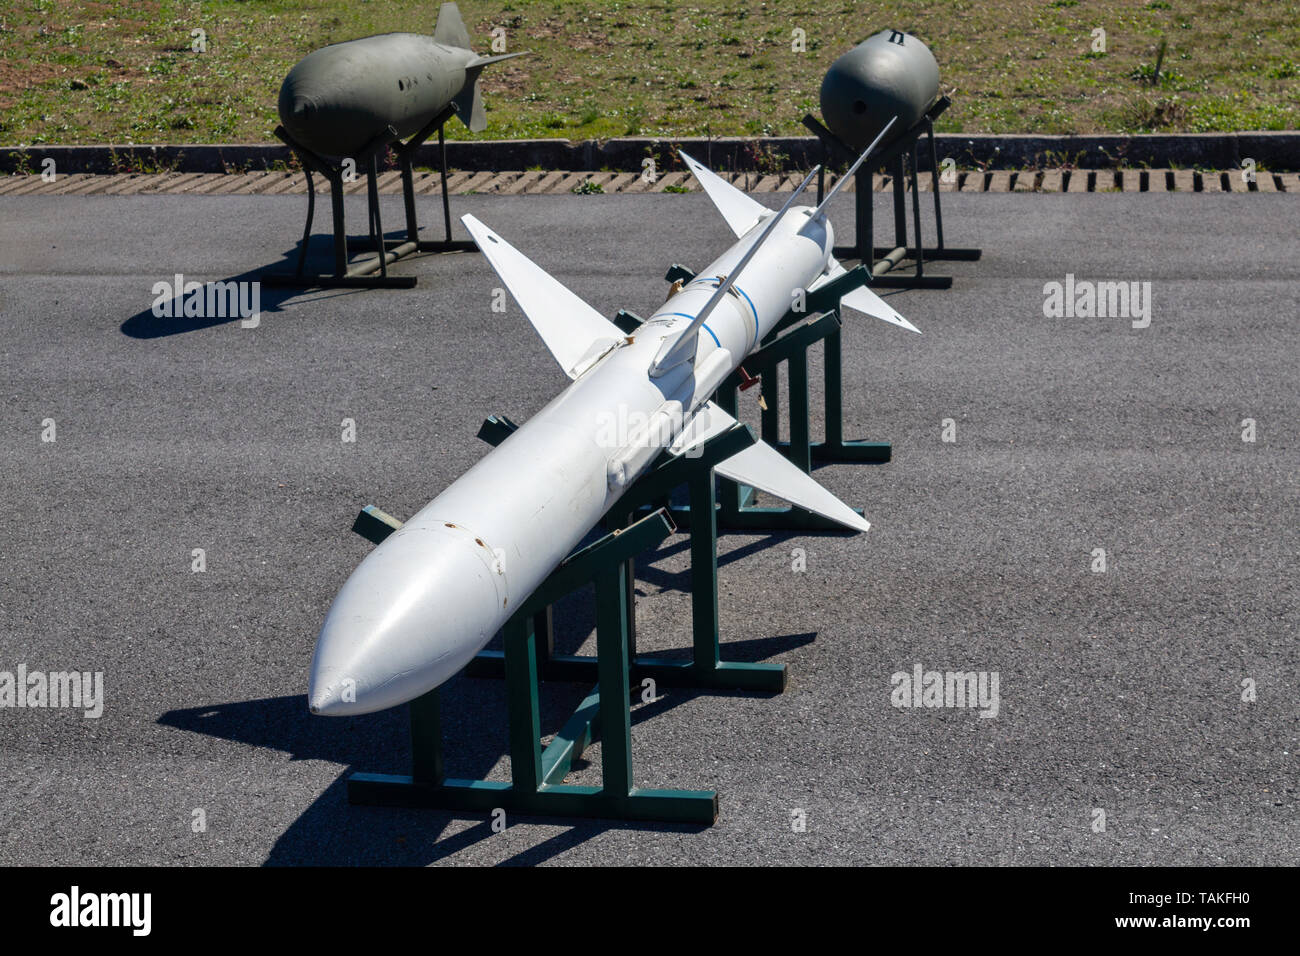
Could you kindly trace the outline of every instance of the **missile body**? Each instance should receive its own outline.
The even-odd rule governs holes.
[[[460,117],[472,131],[484,129],[486,118],[476,83],[483,66],[518,54],[479,58],[470,47],[469,35],[453,2],[442,6],[433,37],[412,33],[390,33],[333,44],[310,53],[292,69],[282,84],[277,105],[282,124],[298,143],[326,157],[352,157],[392,127],[401,139],[415,134],[454,101]]]
[[[687,325],[754,240],[761,226],[757,225],[626,339],[369,554],[343,587],[329,613],[318,641],[309,697],[311,711],[324,714],[364,713],[397,705],[440,685],[464,667],[667,445],[678,438],[686,422],[788,310],[793,288],[807,288],[825,270],[834,239],[829,223],[809,221],[810,207],[792,210],[706,324],[693,363],[682,363],[656,380],[646,372],[664,341]]]
[[[461,219],[573,383],[370,553],[349,578],[333,602],[318,639],[307,696],[312,713],[334,715],[360,714],[398,705],[441,685],[467,664],[663,451],[679,455],[737,423],[708,398],[789,311],[794,295],[844,273],[832,257],[833,231],[821,208],[793,207],[794,197],[777,213],[767,209],[685,156],[739,239],[628,337],[471,215]],[[759,442],[715,467],[720,475],[758,487],[862,532],[870,525],[770,446]],[[842,302],[917,331],[865,288]]]

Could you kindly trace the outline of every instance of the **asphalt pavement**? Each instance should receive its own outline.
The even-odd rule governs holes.
[[[726,656],[788,663],[791,686],[780,696],[661,690],[632,714],[638,784],[719,791],[721,815],[712,828],[512,816],[499,834],[483,815],[350,807],[343,782],[352,771],[403,771],[408,756],[403,712],[334,720],[309,716],[304,696],[314,640],[332,597],[370,546],[348,530],[361,505],[409,516],[489,450],[474,434],[489,413],[525,421],[567,382],[513,302],[494,313],[495,275],[478,254],[425,256],[392,267],[420,278],[414,290],[261,291],[261,323],[153,316],[156,282],[250,278],[294,254],[305,205],[301,196],[0,196],[0,486],[10,514],[0,534],[0,705],[6,672],[103,672],[102,716],[59,707],[0,707],[0,864],[1300,864],[1297,604],[1300,321],[1295,194],[945,195],[947,242],[984,249],[980,261],[933,264],[956,279],[951,290],[889,292],[889,299],[924,335],[849,315],[844,330],[846,436],[894,443],[890,464],[823,466],[816,476],[874,522],[869,534],[729,534],[720,539],[720,609]],[[733,240],[706,197],[698,194],[453,197],[602,312],[651,312],[664,298],[669,263],[701,268]],[[507,778],[505,699],[500,682],[457,678],[446,692],[448,768],[459,776]],[[643,649],[689,646],[688,539],[680,534],[638,564],[638,632]],[[897,707],[896,677],[916,668],[997,675],[997,709]],[[1048,283],[1138,282],[1151,317],[1045,317]],[[592,646],[590,608],[573,599],[557,611],[563,647]],[[546,685],[543,720],[553,732],[588,688]],[[598,784],[599,745],[571,780]],[[850,200],[831,213],[843,238],[852,232]],[[400,222],[400,199],[384,197],[385,224]],[[359,196],[348,200],[352,224],[365,221]]]

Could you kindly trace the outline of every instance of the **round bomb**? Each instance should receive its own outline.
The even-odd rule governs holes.
[[[865,148],[895,115],[899,118],[889,138],[894,139],[918,122],[939,95],[939,72],[937,63],[927,46],[915,36],[894,30],[882,30],[834,61],[825,77],[820,92],[821,112],[828,128],[848,145],[859,151]]]

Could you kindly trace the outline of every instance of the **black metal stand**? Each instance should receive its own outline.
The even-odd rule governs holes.
[[[271,273],[261,277],[266,286],[298,288],[412,288],[418,283],[415,276],[389,276],[388,265],[415,252],[470,252],[478,249],[471,240],[452,240],[448,190],[448,177],[444,125],[457,112],[451,104],[405,143],[400,142],[392,126],[365,146],[354,159],[358,166],[365,165],[367,178],[369,243],[352,243],[355,248],[375,250],[375,256],[350,266],[350,250],[345,227],[343,195],[344,168],[297,143],[283,126],[276,127],[275,134],[292,149],[302,164],[308,187],[308,211],[295,271],[291,273]],[[416,151],[436,131],[439,139],[441,184],[445,237],[442,241],[420,240],[415,203],[412,161]],[[378,154],[390,146],[397,155],[401,174],[407,231],[406,239],[384,240],[378,193]],[[316,192],[312,172],[320,173],[330,185],[333,220],[334,273],[330,274],[309,274],[304,271],[314,217]]]
[[[981,255],[981,249],[947,247],[944,243],[937,153],[934,136],[934,121],[951,104],[947,96],[941,96],[922,118],[868,164],[861,166],[855,176],[856,245],[835,247],[833,254],[858,260],[872,272],[872,286],[891,288],[951,288],[952,276],[924,275],[924,260],[977,261]],[[872,170],[883,167],[889,171],[893,190],[894,246],[874,247]],[[921,237],[920,203],[917,174],[920,163],[920,138],[927,136],[930,167],[932,171],[937,245],[924,248]],[[818,200],[819,204],[824,191],[824,169],[831,163],[853,163],[858,154],[810,114],[802,121],[819,139],[823,148],[824,159],[818,181]],[[915,245],[908,245],[905,192],[910,179]],[[904,259],[914,261],[913,275],[891,274]]]

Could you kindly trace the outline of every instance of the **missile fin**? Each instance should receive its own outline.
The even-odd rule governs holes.
[[[472,73],[468,77],[464,86],[453,100],[458,116],[471,132],[479,132],[486,128],[487,120],[481,92],[477,85],[477,73]]]
[[[717,473],[734,481],[755,487],[801,508],[815,513],[855,531],[863,532],[870,529],[869,522],[791,462],[775,448],[762,441],[758,441],[715,467]]]
[[[572,380],[590,366],[598,344],[609,346],[623,337],[623,333],[593,308],[470,214],[461,217],[461,221],[564,371]]]
[[[707,441],[737,425],[737,420],[715,403],[711,401],[704,404],[682,431],[674,443],[670,446],[669,451],[674,457],[679,457],[701,446]]]
[[[465,67],[467,71],[472,70],[479,70],[489,65],[506,60],[527,54],[529,51],[517,51],[517,52],[486,56],[479,56],[469,62]]]
[[[744,235],[769,209],[682,151],[678,150],[680,156],[737,237]]]
[[[841,297],[841,304],[872,317],[877,318],[921,335],[920,330],[911,323],[869,288],[863,286]],[[840,263],[832,259],[829,271],[808,289],[811,291],[847,272]]]
[[[469,34],[456,3],[452,2],[447,2],[442,4],[436,21],[433,38],[436,43],[466,49],[471,49],[471,42]]]
[[[775,448],[761,440],[714,467],[717,473],[734,481],[751,486],[859,532],[870,530],[869,522],[791,462]],[[737,424],[737,420],[714,403],[709,401],[701,408],[670,449],[674,456],[689,455],[691,450]]]
[[[529,51],[520,51],[495,56],[477,57],[465,66],[466,79],[461,91],[452,99],[459,117],[472,132],[479,132],[486,128],[487,122],[483,99],[477,82],[483,68],[493,63],[523,55]]]

